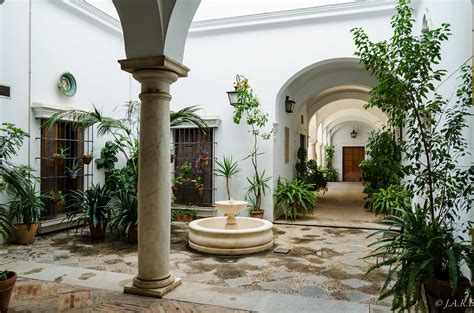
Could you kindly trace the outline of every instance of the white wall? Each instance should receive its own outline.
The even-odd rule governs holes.
[[[365,124],[357,122],[353,123],[348,123],[340,128],[334,133],[331,136],[331,144],[334,146],[335,150],[333,166],[339,172],[338,180],[341,181],[343,180],[343,147],[365,147],[368,141],[369,133],[375,129]],[[353,129],[353,126],[358,133],[357,137],[353,139],[350,134]]]
[[[204,114],[211,116],[217,115],[223,120],[216,132],[216,157],[226,154],[240,160],[249,154],[252,141],[244,120],[242,126],[232,123],[232,108],[228,102],[226,91],[231,90],[236,74],[245,74],[269,116],[268,132],[276,122],[278,131],[274,139],[258,144],[263,153],[258,165],[276,180],[278,175],[289,177],[293,176],[299,137],[299,113],[287,114],[284,110],[284,93],[278,99],[279,93],[293,75],[313,64],[329,59],[353,57],[354,45],[350,29],[354,27],[363,27],[376,42],[391,36],[389,21],[395,10],[384,4],[376,3],[341,6],[293,13],[240,18],[194,23],[187,40],[183,64],[191,68],[190,77],[181,79],[172,86],[172,110],[191,105],[202,105]],[[130,99],[136,99],[139,91],[137,84],[121,71],[116,61],[125,55],[121,35],[60,1],[32,1],[32,18],[31,101],[63,106],[91,107],[93,103],[101,107],[104,113],[120,116],[113,108]],[[12,121],[27,130],[29,109],[28,88],[28,1],[6,1],[0,8],[1,13],[0,46],[12,49],[1,49],[1,81],[12,86],[12,100],[0,100],[2,119]],[[471,27],[463,27],[472,20],[463,0],[457,0],[455,5],[434,1],[421,1],[421,7],[430,6],[434,25],[447,21],[452,23],[455,36],[450,40],[451,49],[445,49],[444,67],[455,69],[471,52],[471,43],[467,40]],[[79,83],[77,95],[68,99],[57,92],[56,81],[62,71],[71,71]],[[252,174],[249,159],[241,162],[242,171],[232,182],[233,197],[242,199],[247,185],[245,177]],[[283,141],[285,126],[290,128],[290,163],[284,164]],[[267,219],[273,219],[273,200],[269,191],[263,202]],[[217,178],[216,200],[225,198],[224,180]],[[33,138],[30,157],[33,167],[38,165],[34,158],[39,155],[39,146]],[[33,137],[39,134],[39,124],[30,117]],[[99,155],[104,140],[100,139],[95,144]],[[22,151],[21,163],[27,162],[27,153]],[[422,14],[418,13],[417,19],[421,25]],[[297,100],[299,94],[287,94]],[[95,181],[101,177],[96,170]],[[329,81],[332,76],[322,77]]]
[[[0,99],[2,119],[13,123],[30,132],[30,139],[20,152],[20,157],[15,161],[22,164],[29,164],[39,172],[40,161],[36,158],[40,156],[40,145],[37,137],[40,137],[40,122],[35,117],[29,105],[37,103],[64,108],[74,107],[89,110],[95,104],[106,116],[123,116],[123,110],[115,110],[116,106],[121,106],[127,101],[138,98],[139,87],[129,74],[121,71],[117,60],[125,58],[122,38],[120,33],[114,32],[100,24],[92,22],[89,18],[60,1],[31,1],[31,90],[29,82],[29,1],[6,1],[0,8],[2,14],[1,25],[1,45],[9,49],[1,49],[2,71],[2,82],[12,87],[12,100]],[[57,87],[57,80],[62,72],[70,72],[75,76],[77,83],[77,94],[72,97],[64,96]],[[95,138],[94,147],[96,156],[100,156],[100,150],[107,138]],[[98,171],[93,164],[95,182],[103,181],[103,171]]]

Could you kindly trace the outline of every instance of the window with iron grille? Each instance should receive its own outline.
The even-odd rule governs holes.
[[[214,166],[213,160],[215,143],[214,140],[214,130],[210,127],[205,134],[196,128],[182,128],[173,130],[173,150],[174,154],[173,165],[175,181],[178,178],[179,183],[175,183],[173,188],[174,200],[175,203],[187,205],[212,206],[214,201],[214,174],[213,176]],[[199,182],[202,182],[202,188],[199,188]]]
[[[89,186],[92,181],[93,173],[92,162],[86,155],[90,155],[93,148],[93,137],[92,130],[87,130],[83,132],[71,123],[63,122],[59,122],[50,129],[42,128],[40,140],[41,142],[41,193],[45,195],[46,212],[42,215],[46,218],[51,218],[75,209],[72,205],[70,195],[73,190],[83,190],[85,186]],[[74,171],[74,164],[78,165],[77,171]]]

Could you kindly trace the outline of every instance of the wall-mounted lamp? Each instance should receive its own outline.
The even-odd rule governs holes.
[[[350,133],[351,138],[354,139],[357,137],[358,133],[353,126],[353,129]]]
[[[291,113],[293,112],[293,108],[294,108],[295,101],[291,100],[289,96],[286,96],[285,105],[285,109],[287,113]]]
[[[230,104],[230,105],[234,106],[239,104],[239,93],[238,89],[241,83],[240,75],[237,75],[236,77],[236,81],[234,84],[234,90],[230,91],[227,91],[228,96]]]

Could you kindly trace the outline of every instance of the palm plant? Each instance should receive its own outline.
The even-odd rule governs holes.
[[[75,225],[76,229],[84,224],[84,219],[90,227],[92,237],[102,238],[105,233],[106,227],[111,217],[111,210],[110,203],[112,196],[112,192],[106,185],[102,186],[98,185],[93,185],[87,191],[77,190],[72,191],[71,196],[72,202],[71,207],[77,209],[68,214],[62,222],[66,221],[71,225]]]
[[[261,206],[262,196],[266,195],[266,191],[270,188],[268,183],[272,177],[265,177],[265,170],[260,173],[257,172],[254,177],[253,175],[251,178],[247,177],[247,181],[249,185],[247,189],[245,198],[249,202],[248,211],[252,212],[261,211]]]
[[[285,218],[295,220],[299,214],[306,214],[308,211],[313,209],[316,204],[317,200],[315,193],[311,190],[315,187],[299,179],[289,180],[278,179],[274,193],[275,201],[275,209],[279,212],[283,211]]]
[[[134,241],[131,233],[136,230],[138,222],[138,200],[137,195],[125,189],[121,189],[117,192],[116,192],[112,198],[110,205],[114,211],[114,215],[110,222],[110,227],[113,229],[119,229],[123,234],[128,236],[129,241]]]
[[[233,161],[232,156],[226,157],[228,156],[223,156],[223,160],[222,161],[216,160],[217,167],[215,170],[216,175],[221,177],[225,177],[226,183],[226,188],[228,199],[229,200],[231,199],[230,186],[230,181],[231,177],[235,175],[239,172],[240,172],[237,161]]]
[[[14,199],[8,202],[9,210],[9,215],[11,220],[15,220],[21,224],[25,224],[29,230],[32,224],[36,224],[41,217],[41,213],[44,209],[44,203],[40,194],[36,192],[35,183],[31,178],[30,171],[27,175],[21,170],[11,170],[2,172],[3,178],[7,184],[7,191]]]
[[[13,226],[11,223],[8,212],[8,206],[6,205],[1,204],[0,207],[0,235],[4,238],[8,237],[11,233],[11,229]]]

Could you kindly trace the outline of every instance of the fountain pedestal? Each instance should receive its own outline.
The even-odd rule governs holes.
[[[189,246],[193,249],[204,253],[224,255],[239,255],[257,253],[268,249],[273,246],[273,240],[272,223],[266,220],[244,217],[235,217],[235,214],[245,209],[248,203],[244,201],[216,201],[216,208],[222,212],[226,213],[227,217],[220,217],[206,218],[193,221],[189,225]]]

